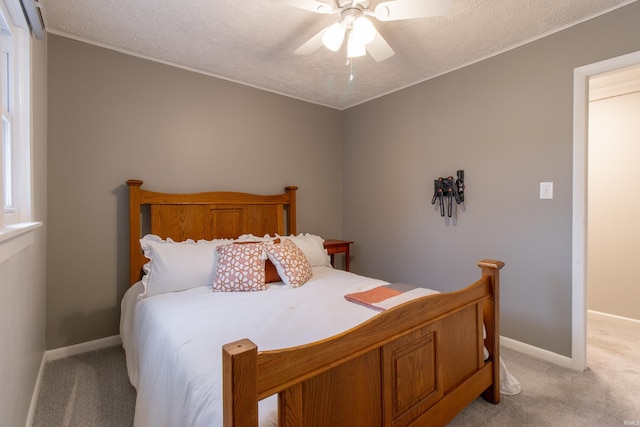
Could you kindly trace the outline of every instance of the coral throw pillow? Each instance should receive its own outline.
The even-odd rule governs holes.
[[[270,283],[277,282],[281,281],[281,279],[274,264],[268,259],[265,262],[265,283]]]

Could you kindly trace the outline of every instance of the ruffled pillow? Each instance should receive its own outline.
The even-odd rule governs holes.
[[[145,274],[142,279],[145,290],[144,296],[151,296],[169,292],[180,291],[196,287],[210,285],[214,280],[216,269],[216,247],[232,242],[226,239],[218,239],[210,241],[203,240],[196,242],[189,240],[181,242],[175,242],[170,239],[163,240],[158,235],[146,235],[140,241],[141,247],[145,255],[150,261],[143,266]]]
[[[264,247],[269,259],[275,266],[280,277],[285,284],[293,287],[297,287],[301,286],[309,280],[313,274],[312,268],[307,258],[300,248],[290,239],[283,239],[279,244],[268,244]]]
[[[215,279],[213,282],[213,290],[225,292],[242,291],[256,291],[268,289],[265,282],[265,265],[264,250],[265,244],[262,242],[248,242],[244,244],[230,244],[216,247],[218,259]]]
[[[302,234],[286,236],[275,235],[283,240],[287,239],[291,240],[300,248],[307,258],[312,267],[323,266],[331,267],[329,255],[324,247],[324,239],[319,236],[306,233],[308,234]]]

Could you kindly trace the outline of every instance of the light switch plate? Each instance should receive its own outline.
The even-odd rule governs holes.
[[[553,182],[540,182],[540,199],[553,199]]]

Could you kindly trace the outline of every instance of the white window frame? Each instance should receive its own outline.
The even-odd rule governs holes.
[[[31,123],[30,86],[31,74],[30,70],[31,38],[25,18],[21,11],[18,0],[0,0],[1,25],[3,30],[2,41],[2,53],[7,52],[10,57],[8,70],[1,70],[9,79],[9,86],[12,90],[7,112],[3,101],[2,114],[10,118],[11,128],[11,178],[13,206],[6,208],[4,195],[5,183],[4,167],[5,161],[3,150],[0,150],[0,201],[2,201],[2,215],[0,215],[0,230],[31,221],[33,217],[32,204],[31,136]],[[4,85],[0,85],[0,100],[4,95]]]

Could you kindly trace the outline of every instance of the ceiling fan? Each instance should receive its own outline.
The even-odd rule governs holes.
[[[381,1],[371,10],[371,0],[333,0],[331,4],[314,0],[272,0],[298,8],[321,14],[334,14],[339,16],[338,21],[322,30],[295,50],[295,54],[308,55],[314,52],[323,45],[333,51],[338,51],[346,38],[347,42],[347,55],[348,61],[352,58],[369,54],[377,62],[383,61],[394,55],[394,51],[375,28],[369,17],[373,17],[380,21],[391,21],[447,15],[451,9],[452,0],[405,0]]]

